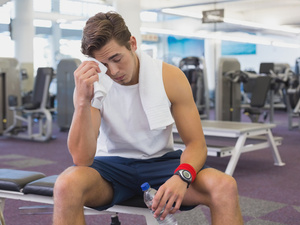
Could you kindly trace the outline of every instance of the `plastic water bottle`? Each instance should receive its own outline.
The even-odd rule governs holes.
[[[153,199],[157,191],[157,190],[154,189],[150,187],[149,183],[145,182],[147,183],[142,184],[141,187],[144,192],[144,201],[146,205],[150,210],[151,208]],[[163,212],[163,209],[160,214],[156,219],[157,219],[158,224],[163,225],[178,225],[177,221],[176,220],[172,214],[168,214],[165,218],[164,220],[160,220],[160,217]]]

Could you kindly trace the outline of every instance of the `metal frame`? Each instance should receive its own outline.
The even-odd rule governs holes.
[[[21,192],[12,191],[0,190],[0,225],[5,225],[4,217],[3,215],[5,200],[8,199],[27,201],[46,204],[50,204],[50,207],[43,208],[39,206],[34,209],[30,209],[31,213],[34,211],[36,213],[48,211],[48,213],[51,213],[51,205],[53,205],[53,197],[39,195],[29,194],[25,194]],[[148,208],[144,208],[120,205],[116,205],[103,211],[100,211],[87,207],[84,208],[84,215],[97,215],[110,214],[112,215],[118,213],[132,214],[145,216],[146,221],[148,225],[156,225],[158,224],[156,220],[151,212]],[[28,207],[22,207],[21,210],[28,210]]]
[[[46,108],[47,104],[49,89],[49,85],[51,81],[52,74],[47,72],[45,81],[43,91],[42,101],[40,107],[36,109],[28,110],[24,109],[21,107],[13,106],[9,109],[13,111],[13,124],[4,131],[3,135],[6,136],[23,139],[38,141],[47,141],[51,139],[52,133],[52,119],[51,110]],[[15,134],[14,129],[18,128],[18,124],[21,122],[26,124],[27,133],[20,132]],[[39,117],[38,122],[38,129],[36,133],[33,128],[34,124],[34,120],[36,114]]]
[[[247,123],[236,122],[228,121],[215,121],[203,120],[202,123],[203,131],[205,136],[229,138],[236,139],[235,146],[208,146],[208,155],[221,157],[230,156],[230,160],[226,168],[225,173],[232,176],[234,172],[239,159],[241,154],[252,151],[256,151],[262,149],[269,148],[271,149],[274,161],[274,165],[279,166],[283,166],[286,164],[282,162],[277,146],[282,144],[281,143],[282,138],[274,138],[271,129],[275,127],[275,124]],[[245,145],[247,139],[254,139],[261,141],[255,144]],[[184,144],[177,142],[174,147],[184,148]],[[172,131],[176,134],[177,132],[176,128]]]

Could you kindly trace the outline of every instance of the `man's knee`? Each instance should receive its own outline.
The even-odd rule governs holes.
[[[69,199],[75,200],[79,198],[82,198],[83,192],[81,185],[80,177],[78,177],[78,173],[76,173],[76,168],[70,167],[72,168],[69,168],[60,175],[58,177],[55,183],[54,188],[53,195],[54,193],[54,200],[59,200],[60,201],[67,200],[65,201],[71,200]]]
[[[222,179],[219,179],[217,184],[214,189],[214,193],[212,195],[214,200],[215,200],[219,202],[223,201],[228,201],[228,199],[232,199],[233,200],[237,198],[238,194],[238,190],[236,180],[231,176],[224,174],[225,175],[220,178]]]
[[[66,205],[72,202],[77,204],[81,206],[83,205],[96,206],[100,205],[107,204],[112,200],[113,196],[113,190],[111,184],[104,180],[97,171],[89,167],[78,167],[74,166],[69,168],[60,175],[57,180],[54,187],[54,202],[62,202]]]

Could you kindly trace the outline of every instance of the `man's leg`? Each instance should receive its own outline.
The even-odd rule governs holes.
[[[212,221],[212,225],[239,225],[243,224],[243,219],[241,213],[239,202],[238,191],[236,182],[234,178],[228,175],[217,170],[211,168],[207,168],[199,172],[195,181],[188,189],[183,202],[182,205],[197,205],[202,204],[206,205],[210,208]]]
[[[105,205],[110,203],[113,197],[113,190],[110,184],[102,178],[98,172],[94,169],[89,167],[74,166],[69,168],[62,173],[58,178],[55,184],[54,191],[54,207],[53,224],[58,225],[68,225],[85,224],[85,222],[83,210],[83,206],[98,206]]]

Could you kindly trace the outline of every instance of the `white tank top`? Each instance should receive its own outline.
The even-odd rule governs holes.
[[[101,119],[100,134],[97,141],[97,149],[96,156],[119,156],[128,158],[145,159],[161,156],[166,153],[174,150],[173,143],[172,124],[168,126],[164,129],[150,130],[149,124],[140,99],[139,88],[139,84],[127,86],[121,85],[114,82],[107,95],[100,109],[101,113]],[[170,101],[168,106],[171,106]]]

